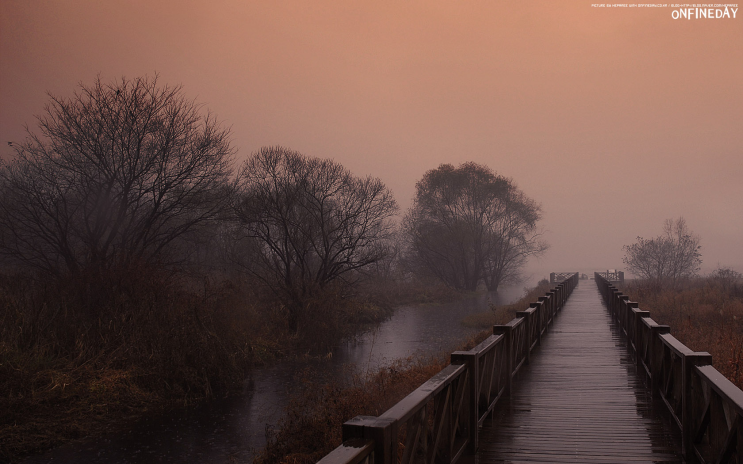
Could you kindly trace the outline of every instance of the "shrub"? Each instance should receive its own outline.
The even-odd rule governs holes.
[[[641,308],[651,312],[651,317],[659,323],[669,325],[673,335],[692,350],[709,352],[712,356],[714,367],[739,387],[743,389],[743,291],[743,282],[737,272],[728,270],[717,270],[709,276],[690,279],[676,289],[660,289],[653,285],[648,285],[643,281],[626,281],[622,291],[630,296],[632,300],[639,302]]]

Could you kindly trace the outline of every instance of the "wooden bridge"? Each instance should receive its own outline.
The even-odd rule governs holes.
[[[507,324],[494,327],[494,334],[471,350],[451,353],[451,364],[379,417],[359,416],[343,424],[344,443],[321,460],[321,464],[394,463],[477,463],[553,462],[618,463],[665,462],[743,463],[743,393],[711,366],[711,355],[691,351],[670,334],[669,326],[661,326],[597,272],[593,281],[583,281],[579,287],[578,273],[569,277]]]

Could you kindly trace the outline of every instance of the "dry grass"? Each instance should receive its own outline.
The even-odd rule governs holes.
[[[363,376],[356,375],[346,384],[322,384],[308,380],[309,375],[301,380],[299,390],[292,398],[286,408],[286,414],[274,430],[269,431],[267,445],[254,460],[254,464],[313,464],[342,443],[341,429],[344,422],[358,415],[378,416],[443,369],[448,363],[448,354],[434,358],[416,361],[412,359],[400,360],[390,366],[382,368],[376,372]],[[468,350],[489,336],[490,331],[484,331],[465,342],[459,349]]]
[[[657,289],[636,281],[627,282],[622,289],[633,301],[638,301],[641,309],[649,310],[652,318],[661,324],[668,324],[671,328],[671,334],[694,351],[707,351],[712,355],[714,367],[739,387],[743,389],[743,279],[734,273],[721,276],[719,271],[708,277],[692,279],[674,289]]]
[[[301,387],[288,404],[284,417],[274,430],[270,430],[266,446],[255,459],[255,464],[313,464],[341,444],[342,423],[358,415],[378,416],[437,373],[447,365],[449,352],[436,358],[421,361],[403,360],[365,376],[354,376],[348,384],[321,384],[305,379],[301,381]],[[549,282],[543,281],[515,304],[497,308],[487,314],[500,320],[505,317],[513,318],[516,311],[528,308],[529,303],[544,295],[549,289]],[[492,330],[484,330],[463,343],[459,350],[468,350],[492,334]]]
[[[186,405],[217,395],[227,394],[240,386],[250,364],[267,345],[250,326],[256,320],[250,316],[251,307],[234,305],[237,291],[226,284],[202,283],[198,295],[166,276],[140,270],[138,277],[108,285],[84,285],[44,286],[23,276],[0,276],[0,461],[12,461],[26,455],[40,452],[62,443],[120,428],[150,411]]]
[[[117,430],[124,430],[137,418],[166,409],[187,406],[209,398],[239,392],[250,366],[269,363],[279,358],[327,353],[334,344],[363,325],[386,319],[397,296],[421,295],[420,288],[406,293],[401,283],[392,294],[369,291],[353,299],[330,292],[308,305],[297,334],[288,330],[283,307],[248,283],[205,276],[187,278],[154,269],[138,269],[133,272],[79,277],[67,282],[43,283],[22,275],[0,275],[0,462],[10,462],[64,443]]]
[[[497,324],[504,324],[516,317],[517,311],[523,311],[529,308],[530,303],[537,301],[539,297],[543,296],[552,288],[548,280],[542,280],[533,289],[525,289],[525,295],[518,301],[510,305],[505,305],[499,306],[491,304],[490,311],[471,315],[464,318],[462,322],[467,327],[487,329]]]
[[[267,445],[253,462],[259,464],[279,463],[308,464],[314,463],[341,443],[341,425],[346,421],[358,415],[379,415],[446,366],[442,359],[436,359],[423,363],[414,363],[409,360],[400,361],[393,365],[382,369],[366,378],[355,377],[350,385],[318,384],[304,379],[298,393],[294,395],[287,407],[285,416],[275,430],[270,432]]]

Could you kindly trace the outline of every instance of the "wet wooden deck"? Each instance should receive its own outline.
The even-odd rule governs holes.
[[[530,365],[523,367],[515,381],[511,401],[504,401],[483,428],[476,462],[483,463],[549,462],[554,463],[606,463],[683,462],[680,453],[680,435],[656,399],[654,403],[638,377],[634,362],[603,304],[595,282],[591,280],[580,282],[542,341],[542,345],[532,353]]]

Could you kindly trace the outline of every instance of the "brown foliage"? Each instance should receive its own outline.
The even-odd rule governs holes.
[[[260,340],[252,339],[250,308],[235,305],[236,290],[224,284],[201,283],[199,294],[187,291],[175,280],[153,270],[140,269],[135,273],[101,285],[101,276],[57,286],[46,286],[22,276],[1,276],[0,284],[0,460],[40,451],[61,443],[117,427],[150,410],[183,405],[229,391],[240,385],[255,349],[261,346]]]
[[[324,352],[361,325],[384,319],[398,297],[412,294],[401,285],[398,296],[363,290],[365,296],[350,300],[330,291],[310,303],[296,334],[288,328],[280,306],[270,295],[256,293],[250,282],[202,277],[175,276],[162,270],[141,267],[135,271],[80,276],[57,284],[35,280],[23,275],[0,275],[0,462],[43,451],[72,440],[126,428],[135,419],[164,408],[179,407],[239,389],[249,367],[289,355]]]
[[[672,335],[694,351],[708,351],[712,356],[714,367],[740,388],[743,388],[743,282],[739,274],[730,276],[725,273],[716,272],[709,277],[690,279],[676,289],[658,290],[657,286],[646,285],[641,281],[628,281],[622,290],[633,300],[639,302],[641,308],[651,312],[651,317],[659,323],[670,325]]]
[[[539,297],[544,296],[551,288],[550,282],[543,278],[535,287],[530,290],[525,289],[525,295],[519,300],[513,304],[500,306],[496,305],[491,305],[490,311],[471,315],[466,317],[463,321],[463,324],[469,327],[481,328],[485,329],[497,324],[504,324],[516,317],[517,311],[523,311],[529,308],[530,303],[537,301]]]
[[[318,384],[305,379],[302,383],[299,392],[292,398],[287,407],[285,416],[275,430],[269,432],[267,445],[253,461],[257,464],[310,464],[316,462],[341,443],[341,427],[344,422],[358,415],[379,415],[446,366],[443,359],[434,359],[427,362],[414,362],[409,359],[399,361],[366,377],[355,376],[349,385],[327,384]]]
[[[402,360],[364,376],[355,375],[347,385],[335,383],[326,384],[311,381],[305,378],[301,381],[301,387],[286,406],[286,414],[274,430],[269,430],[267,444],[254,460],[255,464],[312,464],[341,444],[341,429],[344,422],[358,415],[378,416],[444,368],[447,364],[448,353],[438,358],[414,361],[410,359]],[[543,281],[515,304],[503,308],[502,315],[528,308],[529,303],[549,290],[549,282]],[[465,341],[459,349],[469,350],[488,337],[493,332],[485,330]]]

